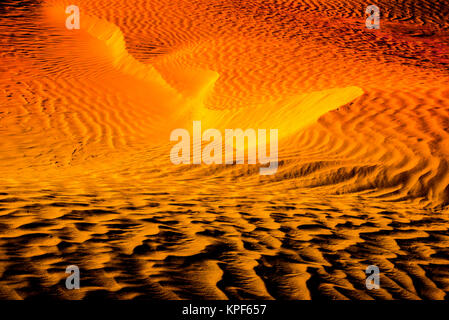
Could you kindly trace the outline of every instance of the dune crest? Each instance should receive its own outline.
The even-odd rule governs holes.
[[[448,7],[444,1],[380,1],[381,30],[367,30],[364,6],[359,0],[296,0],[201,1],[139,0],[77,0],[81,15],[81,30],[65,29],[65,6],[73,3],[63,0],[9,2],[0,13],[0,191],[0,298],[56,297],[62,299],[102,298],[135,299],[447,299],[449,292],[449,210],[449,172]],[[193,120],[201,121],[204,129],[279,129],[279,152],[276,175],[259,175],[260,164],[174,165],[170,161],[170,133],[177,128],[191,129]],[[65,290],[66,266],[78,265],[82,276],[80,290]],[[381,289],[366,290],[366,269],[370,264],[380,267]]]

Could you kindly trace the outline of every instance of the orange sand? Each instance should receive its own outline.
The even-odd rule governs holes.
[[[449,48],[449,12],[445,1],[376,1],[382,13],[380,31],[365,28],[365,2],[353,0],[253,0],[247,1],[187,0],[49,0],[23,8],[4,7],[0,14],[0,298],[18,299],[44,295],[71,300],[91,297],[181,299],[261,298],[266,299],[445,299],[449,292]],[[274,176],[260,176],[257,165],[173,165],[169,160],[171,130],[191,127],[193,120],[201,120],[206,128],[279,128],[279,168]],[[81,9],[81,30],[65,29],[65,6],[76,3]],[[65,268],[73,263],[81,269],[81,290],[65,290]],[[381,289],[368,291],[365,287],[365,267],[376,264],[381,270]]]

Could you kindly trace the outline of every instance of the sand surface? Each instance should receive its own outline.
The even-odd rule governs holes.
[[[382,12],[380,30],[368,30],[365,25],[365,2],[353,0],[231,0],[75,0],[22,1],[22,6],[0,5],[0,298],[18,299],[45,296],[63,299],[102,298],[135,299],[448,299],[449,285],[449,7],[445,1],[376,1]],[[258,165],[173,165],[170,161],[170,132],[176,128],[191,128],[194,119],[212,128],[279,128],[279,169],[274,176],[260,176]],[[76,3],[81,9],[81,30],[65,29],[65,6]],[[76,264],[81,269],[81,290],[65,290],[65,267]],[[365,289],[365,267],[376,264],[381,270],[380,290]]]

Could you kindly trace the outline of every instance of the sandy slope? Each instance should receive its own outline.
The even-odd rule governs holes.
[[[366,30],[364,22],[364,4],[358,1],[210,1],[78,0],[81,11],[81,30],[69,31],[64,28],[66,1],[50,0],[24,8],[4,7],[0,13],[0,151],[0,298],[18,298],[49,295],[65,299],[92,297],[140,298],[419,299],[445,299],[449,290],[449,213],[449,163],[448,10],[443,1],[377,1],[382,13],[381,30]],[[207,128],[279,128],[279,168],[276,175],[261,177],[257,166],[174,166],[169,159],[169,133],[176,128],[190,128],[193,120],[201,120]],[[65,291],[65,266],[76,263],[82,271],[81,291]],[[382,270],[380,291],[365,290],[365,268],[372,263]]]

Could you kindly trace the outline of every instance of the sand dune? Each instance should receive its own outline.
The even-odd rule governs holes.
[[[47,0],[19,6],[5,5],[0,12],[0,271],[0,298],[19,299],[48,295],[60,299],[104,298],[213,299],[447,299],[449,288],[449,164],[448,7],[444,1],[377,1],[382,13],[380,30],[365,29],[365,3],[356,0],[326,1],[253,0],[249,1],[77,0],[81,13],[81,30],[65,29],[67,0]],[[170,161],[170,132],[176,128],[191,128],[192,120],[201,120],[206,128],[279,128],[279,169],[274,176],[260,176],[258,165],[173,165]],[[81,269],[81,290],[65,290],[65,268],[73,263]],[[376,264],[381,269],[381,289],[368,291],[365,286],[365,267]]]

